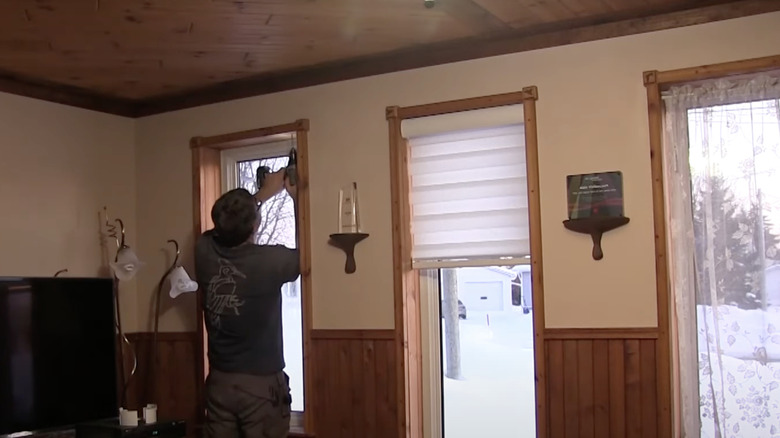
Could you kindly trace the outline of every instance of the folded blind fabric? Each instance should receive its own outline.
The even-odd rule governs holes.
[[[415,262],[461,259],[497,259],[503,257],[521,257],[529,254],[528,206],[525,149],[522,105],[405,120],[402,125],[402,131],[410,146],[410,193],[413,246],[412,255]]]
[[[403,120],[401,127],[403,137],[408,139],[448,133],[456,131],[464,131],[522,124],[524,120],[523,105],[510,105],[477,110],[465,111],[433,116],[408,119]]]

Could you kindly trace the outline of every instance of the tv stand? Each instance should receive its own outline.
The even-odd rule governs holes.
[[[186,437],[186,423],[183,421],[159,421],[155,423],[147,424],[141,423],[137,426],[121,426],[117,418],[109,420],[86,423],[77,425],[75,431],[75,438],[181,438]]]

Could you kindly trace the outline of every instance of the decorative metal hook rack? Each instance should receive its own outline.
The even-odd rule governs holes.
[[[122,405],[125,405],[127,401],[127,390],[130,381],[137,371],[137,356],[134,348],[122,330],[120,306],[119,301],[119,280],[116,275],[112,273],[114,299],[115,303],[115,326],[122,342],[131,351],[133,362],[132,368],[127,378],[125,375],[125,364],[124,347],[120,343],[120,371],[123,383],[121,397]],[[123,221],[118,218],[112,222],[109,217],[106,206],[103,207],[105,224],[107,231],[107,235],[115,240],[117,246],[117,250],[114,257],[114,262],[118,261],[119,252],[127,246],[125,242],[125,227]]]

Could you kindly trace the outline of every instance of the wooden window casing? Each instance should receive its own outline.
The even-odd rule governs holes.
[[[393,245],[393,262],[397,388],[398,398],[398,437],[423,438],[422,355],[420,317],[420,271],[412,268],[408,162],[408,145],[402,134],[401,124],[404,119],[408,119],[511,105],[523,105],[524,115],[528,188],[531,259],[534,340],[537,437],[547,437],[546,426],[544,324],[544,301],[543,296],[541,223],[536,113],[537,87],[527,87],[518,92],[405,107],[391,106],[386,109],[389,131]]]
[[[643,81],[646,88],[648,111],[653,209],[653,220],[655,235],[656,280],[658,326],[657,357],[657,404],[659,437],[679,436],[679,429],[672,410],[677,401],[673,393],[676,366],[673,362],[672,317],[671,296],[666,244],[667,240],[666,209],[664,198],[663,159],[663,109],[661,92],[675,85],[723,77],[742,75],[780,69],[780,56],[765,57],[665,71],[647,71],[643,73]]]
[[[222,178],[221,151],[254,145],[259,143],[265,138],[281,134],[294,133],[296,138],[298,183],[297,222],[301,270],[304,395],[304,406],[303,419],[304,431],[308,434],[314,434],[313,416],[310,409],[306,409],[310,402],[313,389],[313,377],[312,362],[308,360],[311,349],[312,314],[311,251],[311,228],[308,142],[309,120],[301,119],[292,123],[208,137],[193,137],[190,142],[192,153],[193,179],[193,210],[194,231],[196,238],[203,232],[213,227],[210,212],[212,207],[222,192]],[[197,327],[199,338],[197,355],[201,358],[198,364],[198,385],[197,392],[201,405],[199,409],[201,423],[205,416],[205,408],[203,404],[204,386],[208,361],[206,355],[206,342],[202,308],[203,294],[199,291],[197,301]]]

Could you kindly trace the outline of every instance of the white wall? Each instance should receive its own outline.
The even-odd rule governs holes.
[[[68,268],[70,276],[110,275],[107,271],[107,257],[101,244],[99,214],[106,205],[111,215],[124,219],[128,233],[128,244],[134,245],[139,232],[136,226],[135,169],[135,120],[22,97],[0,93],[0,239],[0,275],[15,276],[53,276],[57,270]],[[136,331],[137,301],[135,282],[129,282],[120,288],[123,329]]]
[[[458,63],[353,80],[228,102],[139,119],[136,133],[137,159],[139,247],[151,264],[139,279],[140,306],[145,309],[166,262],[162,249],[170,237],[189,243],[185,248],[192,250],[192,174],[188,142],[191,136],[218,134],[290,122],[300,118],[310,118],[313,310],[314,329],[378,329],[393,328],[392,261],[388,136],[384,110],[387,105],[411,105],[515,91],[530,85],[539,86],[538,119],[546,320],[548,327],[639,327],[656,325],[655,277],[650,167],[646,99],[641,72],[652,69],[663,70],[780,54],[780,12],[708,24]],[[565,175],[618,169],[624,173],[625,212],[631,223],[604,236],[605,259],[592,261],[590,237],[566,231],[560,223],[566,216]],[[343,274],[343,253],[327,245],[328,235],[335,230],[338,188],[353,180],[360,184],[362,216],[369,238],[357,247],[357,274]],[[194,330],[195,322],[194,300],[186,299],[167,312],[162,323],[163,330]]]

